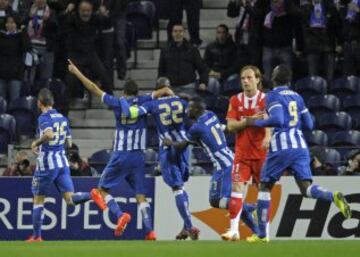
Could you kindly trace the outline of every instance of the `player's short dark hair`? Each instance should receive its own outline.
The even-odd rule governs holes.
[[[40,90],[38,94],[38,100],[42,105],[47,106],[53,106],[54,104],[54,98],[52,93],[48,88],[44,88]]]
[[[284,64],[279,64],[281,65],[276,66],[273,72],[275,72],[274,76],[272,78],[273,82],[277,85],[285,85],[290,83],[292,79],[292,73],[291,68]]]
[[[124,85],[124,93],[129,96],[137,96],[138,94],[138,87],[137,83],[133,80],[127,80]]]
[[[229,35],[229,27],[225,24],[220,24],[219,23],[218,28],[220,27],[224,29],[227,35],[228,33]]]
[[[173,24],[171,28],[173,29],[175,26],[179,26],[183,27],[184,30],[185,28],[184,24],[180,22],[177,22]]]
[[[206,110],[206,105],[202,98],[200,97],[192,97],[190,101],[192,106],[199,111],[202,112]]]
[[[156,86],[155,89],[157,90],[165,87],[169,87],[171,86],[170,81],[167,77],[159,77],[156,82]]]

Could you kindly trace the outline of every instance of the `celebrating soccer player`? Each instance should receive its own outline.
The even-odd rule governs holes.
[[[270,148],[261,175],[257,206],[259,233],[247,239],[250,242],[269,242],[269,209],[271,197],[270,193],[273,186],[278,181],[285,170],[291,170],[303,196],[311,198],[334,202],[345,218],[351,218],[351,210],[342,193],[338,192],[331,192],[318,185],[312,183],[312,175],[310,167],[310,158],[309,151],[303,136],[302,129],[312,130],[313,126],[313,122],[310,114],[304,103],[303,99],[300,95],[289,88],[292,75],[291,70],[285,65],[279,65],[273,70],[272,79],[274,89],[266,95],[266,107],[269,117],[265,119],[261,119],[258,117],[248,117],[245,121],[247,126],[251,126],[260,128],[269,127],[274,128],[270,144]]]

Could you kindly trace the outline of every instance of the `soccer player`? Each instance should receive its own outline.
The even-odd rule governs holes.
[[[249,220],[248,225],[254,233],[258,232],[257,227],[254,222],[250,213],[255,210],[254,206],[249,204],[243,203],[243,196],[246,190],[246,186],[252,180],[258,185],[261,169],[265,160],[266,154],[270,139],[270,129],[252,127],[245,128],[245,117],[257,115],[265,110],[265,93],[261,92],[261,74],[259,69],[255,66],[246,66],[241,69],[240,74],[241,83],[244,91],[231,97],[227,115],[227,127],[230,132],[236,133],[235,155],[232,173],[232,189],[231,198],[229,203],[230,225],[230,229],[225,233],[221,235],[224,240],[239,240],[239,218],[244,210],[245,215]]]
[[[184,184],[188,179],[189,175],[188,166],[188,160],[189,154],[187,146],[182,151],[172,147],[164,146],[163,141],[166,137],[174,141],[179,141],[186,140],[186,133],[184,121],[186,117],[185,111],[188,105],[186,101],[174,95],[171,96],[163,97],[146,103],[141,106],[137,107],[132,106],[129,110],[130,117],[133,118],[145,115],[149,113],[153,115],[160,141],[159,159],[162,176],[164,181],[173,191],[177,208],[184,222],[184,226],[180,233],[175,238],[179,240],[184,240],[189,237],[193,240],[197,240],[200,232],[199,229],[193,226],[189,209],[189,198],[187,193],[184,188]],[[170,88],[170,80],[164,77],[160,77],[157,82],[157,89]]]
[[[42,113],[38,119],[40,138],[32,142],[31,147],[33,153],[37,156],[36,169],[33,177],[32,186],[32,192],[34,196],[33,201],[33,211],[32,215],[33,227],[33,234],[26,242],[42,242],[41,229],[44,216],[44,200],[48,192],[50,186],[54,183],[59,191],[62,193],[64,199],[68,205],[71,205],[85,202],[91,199],[90,193],[84,192],[79,192],[74,194],[74,188],[70,173],[69,165],[65,153],[65,142],[71,147],[71,135],[68,119],[53,109],[54,99],[51,91],[45,88],[41,90],[38,95],[38,106]]]
[[[201,98],[194,98],[189,102],[188,113],[190,119],[194,120],[193,124],[187,132],[187,139],[184,141],[179,141],[175,142],[168,139],[164,139],[164,144],[169,146],[172,145],[180,149],[192,144],[198,144],[204,149],[211,160],[215,169],[210,182],[209,195],[209,201],[211,206],[215,208],[228,209],[231,192],[231,178],[233,161],[234,157],[232,151],[228,148],[225,136],[221,125],[216,115],[212,112],[205,109],[205,105]],[[255,229],[255,233],[257,227],[254,223],[251,212],[244,211],[241,215],[241,219],[252,229]],[[234,237],[228,240],[234,241],[239,240],[239,237]],[[252,206],[252,210],[256,209]]]
[[[91,81],[83,75],[73,63],[69,60],[68,70],[74,74],[91,93],[102,98],[103,102],[114,110],[116,122],[116,130],[112,157],[102,173],[97,190],[93,189],[91,193],[101,209],[109,208],[111,213],[117,218],[117,225],[115,229],[115,235],[120,236],[131,219],[130,214],[122,211],[113,197],[109,194],[109,190],[120,183],[123,177],[135,191],[137,202],[142,214],[143,223],[146,231],[146,235],[145,240],[156,240],[156,235],[153,229],[150,206],[145,197],[144,178],[145,180],[144,165],[145,165],[144,152],[146,148],[146,122],[145,117],[127,118],[122,111],[122,102],[124,101],[131,105],[141,105],[148,101],[152,100],[152,97],[156,97],[173,91],[164,90],[155,92],[151,95],[138,96],[138,89],[136,83],[131,81],[127,82],[124,87],[124,93],[125,97],[117,98],[104,92],[100,89]],[[101,205],[104,198],[106,205]]]
[[[266,109],[269,117],[265,119],[261,119],[258,117],[249,117],[245,119],[246,126],[252,126],[261,128],[266,127],[272,127],[274,128],[270,144],[270,148],[261,175],[257,206],[259,233],[247,239],[250,242],[269,242],[269,209],[271,197],[270,193],[273,186],[280,178],[283,172],[287,169],[292,171],[295,177],[296,182],[303,196],[311,198],[334,202],[346,219],[351,218],[351,210],[342,193],[338,192],[331,192],[317,185],[312,183],[312,175],[310,167],[310,155],[302,133],[302,129],[312,130],[313,126],[313,122],[310,114],[304,103],[303,98],[297,93],[289,89],[292,75],[291,70],[285,65],[279,65],[273,70],[272,79],[274,89],[267,94],[266,101]]]

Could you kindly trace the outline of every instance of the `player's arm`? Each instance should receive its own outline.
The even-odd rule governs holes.
[[[187,147],[190,143],[189,141],[176,141],[176,142],[171,140],[167,138],[166,137],[163,141],[163,145],[166,146],[172,146],[179,150],[181,150]]]
[[[245,120],[241,119],[240,115],[238,111],[238,105],[236,99],[236,97],[232,97],[230,100],[227,114],[226,119],[227,117],[227,130],[234,133],[238,132],[244,129],[246,126]]]
[[[99,97],[101,97],[104,95],[104,91],[103,91],[93,82],[84,75],[82,73],[77,67],[78,66],[74,65],[70,59],[68,59],[68,69],[70,73],[71,73],[79,79],[86,89],[87,89],[93,94]]]
[[[164,87],[164,88],[159,89],[152,92],[152,98],[154,99],[166,96],[171,96],[175,95],[173,91],[169,88],[168,87]]]
[[[266,99],[266,107],[268,115],[268,118],[262,119],[259,117],[248,117],[244,120],[246,120],[246,126],[267,127],[282,127],[284,123],[284,117],[283,108],[279,101],[277,100],[275,95],[271,95],[269,93]]]
[[[303,100],[301,101],[300,112],[302,129],[307,130],[312,130],[314,126],[314,123],[310,113],[308,109],[305,105],[303,101]]]
[[[49,127],[45,129],[41,137],[38,139],[32,142],[31,147],[32,148],[32,152],[36,155],[38,155],[38,147],[43,144],[48,142],[53,139],[54,135],[53,131],[51,127]]]
[[[239,120],[241,121],[230,118],[228,118],[227,121],[227,129],[229,132],[233,132],[233,133],[241,131],[246,128],[246,121],[245,119]]]

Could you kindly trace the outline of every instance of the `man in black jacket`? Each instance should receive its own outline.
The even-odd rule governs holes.
[[[106,26],[111,26],[111,20],[100,12],[97,16],[93,14],[93,3],[89,0],[81,0],[75,13],[70,13],[66,15],[66,23],[65,27],[66,43],[68,58],[72,60],[76,65],[96,79],[101,81],[101,85],[104,91],[112,95],[113,85],[103,64],[100,60],[96,52],[95,41],[97,35],[97,31]],[[79,98],[83,98],[83,87],[78,84],[78,80],[72,74],[68,73],[67,76],[67,84],[73,97]]]
[[[183,24],[177,24],[173,26],[172,35],[173,41],[169,43],[166,47],[161,50],[158,71],[158,77],[166,77],[170,79],[171,83],[175,90],[191,94],[195,92],[196,74],[196,70],[199,74],[199,90],[206,90],[206,86],[208,82],[208,69],[203,61],[197,48],[191,45],[184,37],[185,30]]]
[[[209,75],[209,80],[216,80],[222,83],[226,81],[230,75],[236,74],[238,72],[239,68],[236,61],[237,49],[227,26],[221,23],[217,28],[216,33],[216,40],[208,45],[205,50],[204,57],[204,61],[210,70]],[[215,82],[210,84],[208,85],[219,84]],[[215,90],[215,94],[219,93],[218,90]]]

